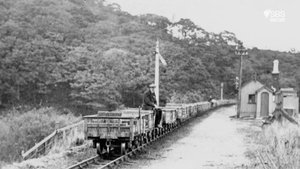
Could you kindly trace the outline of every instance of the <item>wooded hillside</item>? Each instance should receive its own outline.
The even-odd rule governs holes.
[[[141,105],[142,95],[145,90],[145,86],[154,81],[154,53],[156,39],[160,40],[160,51],[168,63],[166,67],[161,66],[161,96],[162,102],[172,101],[191,102],[200,101],[212,95],[218,98],[221,82],[225,83],[225,97],[235,97],[236,92],[234,84],[234,80],[239,66],[239,57],[234,54],[235,46],[238,40],[233,33],[226,31],[217,34],[208,32],[188,19],[183,19],[173,24],[165,17],[152,14],[133,16],[121,10],[120,6],[116,4],[107,4],[103,1],[89,0],[0,0],[0,95],[2,108],[18,105],[54,105],[60,107],[71,107],[82,113],[87,109],[114,109],[120,107],[136,107]],[[244,80],[250,80],[254,72],[262,82],[271,83],[272,59],[279,59],[283,86],[299,88],[300,82],[300,53],[294,54],[253,48],[248,50],[249,54],[245,60]]]

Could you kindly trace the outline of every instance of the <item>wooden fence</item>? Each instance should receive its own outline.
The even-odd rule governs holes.
[[[33,147],[24,153],[22,150],[22,156],[24,160],[35,158],[39,157],[39,156],[47,154],[51,149],[57,142],[67,138],[69,135],[75,132],[82,132],[83,134],[84,128],[84,122],[83,120],[79,122],[65,127],[60,129],[58,129],[53,132]]]

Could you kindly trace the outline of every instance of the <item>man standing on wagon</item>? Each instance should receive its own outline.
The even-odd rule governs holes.
[[[162,127],[161,124],[161,122],[162,110],[158,108],[155,94],[154,89],[156,87],[155,84],[151,84],[147,87],[149,87],[149,90],[146,92],[145,93],[143,99],[143,110],[154,110],[155,114],[155,127]]]

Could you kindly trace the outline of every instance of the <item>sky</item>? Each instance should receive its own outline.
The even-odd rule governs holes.
[[[242,41],[246,47],[250,48],[255,47],[262,49],[267,49],[283,51],[289,51],[293,49],[300,52],[300,37],[299,33],[300,29],[300,0],[108,0],[108,2],[115,2],[121,5],[121,9],[128,12],[133,15],[137,15],[149,13],[155,14],[167,17],[171,21],[175,22],[182,18],[187,18],[193,21],[197,25],[209,32],[219,33],[225,30],[235,33],[236,37]]]

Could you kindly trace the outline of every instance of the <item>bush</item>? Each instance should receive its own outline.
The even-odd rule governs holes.
[[[173,95],[172,93],[170,100],[169,98],[169,102],[174,103],[192,103],[199,102],[204,100],[202,96],[204,95],[199,91],[192,92],[186,91],[188,92],[181,94],[183,93],[179,93],[173,92]]]
[[[283,124],[275,122],[270,126],[269,126],[265,129],[263,133],[266,147],[265,146],[266,151],[268,151],[273,158],[273,160],[277,167],[282,168],[300,168],[300,162],[299,164],[300,154],[300,132],[299,127],[293,124],[289,123],[285,123]]]
[[[26,151],[54,131],[56,127],[62,127],[71,124],[80,119],[71,114],[62,114],[58,111],[56,109],[47,107],[47,108],[34,109],[29,111],[25,113],[20,113],[20,111],[15,110],[11,110],[4,116],[0,118],[0,161],[10,162],[22,159],[21,158],[21,154],[22,150]]]

